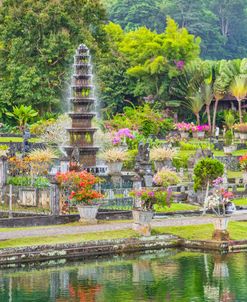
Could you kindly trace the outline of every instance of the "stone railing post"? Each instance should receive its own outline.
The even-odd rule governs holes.
[[[7,157],[2,156],[4,157],[0,157],[0,187],[3,188],[7,183],[7,165],[8,167]]]
[[[51,184],[50,199],[50,203],[51,215],[54,216],[59,216],[60,212],[60,193],[58,183],[56,181],[52,181]]]

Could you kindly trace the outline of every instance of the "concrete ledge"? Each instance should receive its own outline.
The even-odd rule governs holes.
[[[180,238],[172,235],[159,235],[161,236],[156,236],[136,238],[92,241],[83,243],[70,244],[47,245],[17,248],[0,249],[0,267],[9,267],[10,265],[22,263],[35,262],[47,261],[61,259],[75,259],[79,258],[82,259],[107,255],[125,253],[129,253],[148,250],[156,250],[171,247],[180,247]]]

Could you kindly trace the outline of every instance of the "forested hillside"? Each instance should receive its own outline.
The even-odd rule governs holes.
[[[140,26],[145,26],[150,29],[155,30],[159,33],[163,31],[165,25],[164,21],[167,15],[171,16],[180,26],[185,27],[193,34],[202,38],[201,49],[202,57],[208,59],[229,59],[247,56],[246,55],[247,25],[247,0],[209,0],[205,1],[201,0],[111,0],[102,0],[106,3],[110,20],[121,25],[127,31],[132,30]]]

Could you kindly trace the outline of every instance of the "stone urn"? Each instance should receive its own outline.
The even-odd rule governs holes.
[[[134,209],[136,210],[132,210],[133,220],[132,229],[140,234],[144,236],[150,236],[151,234],[151,228],[150,224],[152,220],[154,214],[153,211],[146,211],[139,209]]]
[[[243,177],[243,183],[246,184],[247,184],[247,171],[243,171],[242,175]]]
[[[231,216],[219,216],[221,217],[217,217],[213,218],[214,232],[212,238],[213,240],[222,241],[226,241],[230,240],[228,231],[227,230],[228,225],[230,217]]]
[[[205,135],[205,131],[198,131],[197,134],[197,138],[200,139],[204,139]]]
[[[247,133],[239,133],[240,140],[247,140]]]
[[[192,132],[192,137],[195,139],[199,138],[198,137],[198,132]]]
[[[91,224],[93,224],[97,223],[97,221],[96,217],[98,212],[99,206],[100,205],[77,205],[77,208],[79,212],[80,218],[80,222]]]
[[[160,171],[161,169],[165,167],[170,168],[172,168],[172,161],[169,159],[165,159],[167,160],[155,160],[154,163],[155,169],[156,171]]]
[[[189,136],[189,132],[183,131],[182,132],[181,130],[180,135],[182,139],[187,139]]]
[[[120,174],[121,171],[123,166],[123,162],[122,161],[118,161],[116,162],[109,162],[107,163],[108,169],[108,173],[109,175]]]
[[[226,155],[230,155],[234,152],[236,151],[237,147],[236,145],[232,145],[228,146],[224,146],[223,148],[224,152]]]
[[[234,135],[235,139],[239,139],[240,137],[240,133],[238,132],[234,132]]]

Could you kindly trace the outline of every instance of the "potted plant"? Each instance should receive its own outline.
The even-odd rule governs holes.
[[[169,148],[160,148],[158,147],[156,148],[151,149],[150,154],[150,160],[153,161],[154,161],[155,169],[157,171],[161,170],[164,167],[172,168],[172,160],[176,155],[177,154],[176,150]]]
[[[172,185],[177,185],[181,180],[177,173],[167,168],[163,168],[155,174],[153,178],[153,182],[158,186],[162,187],[167,188]]]
[[[69,171],[64,173],[57,173],[56,178],[57,182],[59,183],[61,187],[66,188],[70,193],[69,199],[71,200],[72,204],[77,206],[80,216],[82,222],[87,222],[92,223],[96,222],[96,216],[98,211],[99,205],[96,201],[104,196],[102,194],[93,189],[94,185],[100,182],[99,178],[86,171],[77,172],[75,171]]]
[[[108,168],[108,173],[111,175],[117,174],[121,172],[123,164],[124,161],[128,159],[128,154],[127,152],[116,148],[112,148],[112,149],[105,150],[101,155],[101,158],[105,160],[107,164]]]
[[[162,188],[161,190],[160,188],[152,190],[153,189],[141,188],[143,189],[133,191],[129,194],[136,199],[135,206],[132,211],[133,219],[134,223],[133,225],[133,229],[139,232],[143,235],[150,235],[151,228],[150,223],[153,217],[154,211],[154,205],[156,204],[162,206],[170,204],[172,195],[172,191]]]
[[[247,140],[247,123],[241,123],[236,125],[235,124],[235,129],[238,133],[239,131],[239,136],[242,141]]]
[[[182,139],[187,139],[189,136],[189,134],[191,130],[192,125],[190,123],[182,122],[180,123],[178,123],[175,125],[177,130],[179,131]]]
[[[242,156],[239,159],[240,166],[243,172],[243,182],[246,183],[247,183],[247,154]]]
[[[227,130],[225,134],[224,141],[224,145],[223,150],[224,148],[224,153],[227,155],[231,155],[235,150],[236,152],[236,145],[234,145],[232,144],[233,140],[233,135],[232,130]]]
[[[211,185],[212,185],[212,187],[208,195],[205,200],[204,208],[204,212],[208,209],[212,211],[215,216],[216,216],[213,222],[214,226],[214,228],[213,239],[222,241],[223,240],[229,240],[229,234],[227,230],[230,215],[229,214],[227,210],[228,204],[230,203],[230,199],[234,197],[233,196],[232,192],[229,192],[223,188],[222,183],[223,185],[223,178],[219,177],[213,181]]]
[[[204,158],[200,160],[199,160],[195,166],[194,169],[194,189],[197,194],[198,201],[201,203],[205,203],[205,198],[207,197],[210,185],[215,179],[222,176],[224,172],[224,166],[219,160],[210,158]]]

